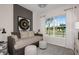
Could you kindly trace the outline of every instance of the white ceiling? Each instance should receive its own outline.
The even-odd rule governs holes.
[[[39,9],[38,4],[18,4],[22,6],[23,6],[23,7],[28,9],[34,12],[42,13],[48,11],[49,10],[50,11],[52,9],[56,9],[62,7],[71,6],[68,4],[49,4],[44,8],[40,8]]]

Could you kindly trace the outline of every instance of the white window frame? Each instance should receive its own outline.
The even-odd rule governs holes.
[[[60,37],[60,36],[57,37],[55,34],[55,27],[53,27],[54,29],[53,29],[53,35],[48,35],[48,34],[46,34],[46,31],[45,34],[46,36],[49,36],[49,37],[55,37],[55,38],[66,38],[66,34],[65,35],[64,37]],[[66,16],[66,21],[67,21],[67,17],[65,13],[64,14],[60,14],[60,15],[52,16],[54,19],[56,16],[63,16],[64,15]],[[51,18],[51,17],[48,17],[45,21],[46,21],[48,18]],[[55,20],[54,20],[54,25],[55,25]],[[67,26],[66,26],[67,29]],[[66,23],[66,24],[68,24]],[[65,32],[66,33],[66,32]]]

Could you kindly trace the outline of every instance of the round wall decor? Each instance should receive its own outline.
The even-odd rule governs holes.
[[[29,21],[26,19],[20,19],[19,23],[19,27],[23,30],[27,30],[28,29],[30,25],[29,26]]]

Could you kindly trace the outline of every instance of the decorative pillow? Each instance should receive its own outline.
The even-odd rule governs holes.
[[[21,31],[20,34],[21,32],[21,37],[22,39],[27,38],[29,38],[29,34],[28,31]]]
[[[34,32],[33,31],[29,31],[29,37],[34,37]]]
[[[15,41],[18,41],[18,37],[15,35],[11,35],[13,39],[14,37]]]
[[[21,32],[11,32],[11,35],[17,35],[18,38],[21,38],[20,33]]]

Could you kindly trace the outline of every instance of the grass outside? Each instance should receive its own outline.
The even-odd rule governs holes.
[[[64,37],[65,35],[65,30],[60,30],[60,32],[57,28],[57,31],[55,28],[55,36]],[[53,33],[54,35],[53,30],[49,29],[47,31],[46,29],[46,34],[51,35],[53,35]]]

